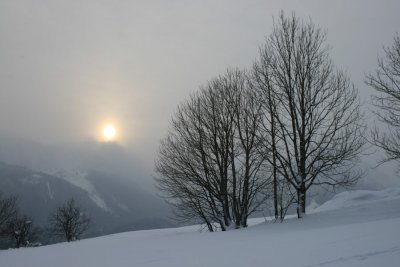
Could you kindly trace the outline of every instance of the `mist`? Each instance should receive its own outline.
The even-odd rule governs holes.
[[[331,45],[331,54],[337,67],[347,70],[362,97],[368,123],[374,123],[369,110],[369,98],[372,90],[364,84],[365,74],[375,69],[377,56],[382,52],[382,46],[390,45],[400,23],[398,13],[400,2],[396,0],[380,1],[365,0],[347,1],[212,1],[98,1],[92,0],[73,2],[64,0],[54,1],[47,0],[41,1],[18,0],[0,2],[0,112],[0,161],[49,172],[62,169],[94,169],[107,170],[124,179],[138,181],[153,189],[153,163],[156,157],[159,140],[166,134],[171,117],[177,106],[202,84],[233,66],[248,69],[258,54],[258,49],[272,29],[273,19],[282,10],[288,13],[293,12],[305,19],[310,18],[320,27],[327,30],[327,43]],[[389,186],[398,182],[395,164],[384,165],[370,170],[383,153],[378,151],[365,156],[362,165],[369,171],[359,187],[376,187]],[[118,126],[119,136],[115,143],[104,143],[99,138],[102,125],[109,120]]]

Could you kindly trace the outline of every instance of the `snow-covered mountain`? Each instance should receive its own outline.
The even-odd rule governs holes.
[[[46,226],[50,212],[70,197],[74,197],[92,219],[93,223],[89,236],[132,230],[147,229],[170,226],[171,222],[167,219],[170,215],[170,209],[156,193],[148,166],[142,163],[140,156],[118,143],[103,143],[90,140],[67,144],[47,144],[11,137],[0,136],[0,190],[7,194],[18,196],[21,211],[34,219],[34,223],[41,226]]]
[[[209,266],[229,267],[254,266],[297,266],[356,267],[397,266],[400,258],[400,187],[380,191],[353,191],[340,193],[331,200],[317,208],[303,219],[289,219],[282,223],[275,223],[262,219],[250,219],[250,228],[212,233],[199,231],[201,226],[194,226],[157,230],[128,232],[69,243],[63,243],[42,247],[0,251],[1,265],[5,267],[18,266],[45,267],[49,266],[70,267],[91,266],[102,267],[117,266],[121,267],[136,266],[170,267]]]
[[[51,174],[35,171],[24,167],[0,163],[0,190],[6,194],[17,196],[21,212],[32,217],[36,225],[46,226],[50,213],[58,206],[71,197],[75,198],[84,210],[93,221],[90,236],[130,230],[148,229],[171,226],[172,225],[166,218],[169,214],[168,209],[161,199],[132,182],[116,178],[111,174],[99,171],[81,172],[73,172],[59,171]]]

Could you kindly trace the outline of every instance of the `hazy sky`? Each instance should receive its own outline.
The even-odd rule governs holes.
[[[347,70],[363,95],[367,96],[371,91],[363,85],[364,73],[375,70],[377,53],[382,52],[382,45],[390,45],[395,32],[400,30],[400,0],[381,1],[353,0],[325,1],[321,0],[305,1],[208,0],[204,1],[176,0],[143,1],[93,0],[81,1],[59,0],[0,0],[0,136],[14,136],[46,143],[67,143],[98,138],[101,126],[108,122],[116,123],[120,136],[120,142],[130,150],[140,154],[151,164],[160,139],[165,135],[172,115],[177,105],[202,84],[231,66],[248,67],[257,56],[259,47],[271,31],[273,15],[277,16],[281,9],[288,13],[294,11],[303,18],[311,17],[316,24],[328,31],[328,42],[332,48],[331,53],[337,66]]]

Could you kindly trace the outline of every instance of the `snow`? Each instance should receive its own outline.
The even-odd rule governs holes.
[[[176,267],[199,266],[270,266],[274,267],[285,266],[297,266],[310,267],[323,266],[348,267],[397,266],[400,259],[400,187],[381,191],[352,191],[339,194],[329,201],[314,210],[303,219],[290,219],[282,223],[267,222],[263,219],[251,219],[249,228],[216,233],[200,232],[200,226],[130,232],[66,243],[34,248],[14,249],[0,252],[0,266],[7,267],[29,266],[33,267],[68,266],[122,267],[129,266],[170,266]]]
[[[400,187],[393,187],[395,188],[390,188],[380,191],[368,191],[366,190],[348,191],[340,193],[333,197],[333,198],[314,210],[313,212],[332,210],[338,209],[355,206],[362,204],[372,204],[380,201],[391,200],[395,200],[400,198]]]
[[[37,174],[32,174],[31,177],[25,177],[20,179],[21,182],[28,184],[38,184],[40,183],[42,178],[44,178],[41,175]]]
[[[58,171],[54,173],[58,177],[62,178],[73,185],[78,187],[82,189],[87,192],[89,197],[97,206],[106,211],[110,211],[110,209],[105,202],[100,196],[99,194],[93,185],[87,178],[87,176],[88,176],[86,172],[74,171],[76,172],[68,171]]]
[[[48,194],[50,199],[53,199],[54,198],[54,194],[51,189],[50,184],[49,182],[46,182]]]

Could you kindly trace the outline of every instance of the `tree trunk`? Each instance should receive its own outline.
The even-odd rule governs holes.
[[[277,189],[278,191],[277,185],[278,181],[277,180],[277,176],[276,155],[276,146],[275,117],[274,119],[275,113],[274,115],[275,104],[272,99],[271,90],[270,88],[268,91],[268,101],[270,117],[271,125],[271,133],[273,164],[273,183],[274,211],[275,219],[278,219],[279,215],[278,202]]]
[[[211,224],[211,222],[210,224],[207,220],[206,224],[208,228],[209,232],[214,232],[214,230]]]
[[[221,229],[221,231],[226,231],[226,226],[223,221],[220,220],[219,222]]]
[[[227,170],[224,171],[226,172],[222,174],[221,177],[222,178],[221,185],[222,205],[224,221],[225,226],[229,226],[231,222],[230,208],[228,195],[227,190],[228,185]]]
[[[277,178],[276,161],[276,156],[275,151],[274,149],[273,156],[273,183],[274,205],[275,219],[277,220],[279,216],[278,201],[278,197],[277,193],[278,189],[277,184]],[[274,144],[273,146],[275,146]]]
[[[231,218],[229,209],[230,209],[227,193],[224,197],[223,211],[224,213],[224,222],[226,226],[229,226],[231,222]]]
[[[303,181],[300,186],[297,190],[298,204],[297,208],[297,212],[298,218],[303,218],[303,217],[306,212],[306,189],[305,184]]]
[[[242,227],[248,227],[247,222],[248,216],[243,216],[242,223]]]

